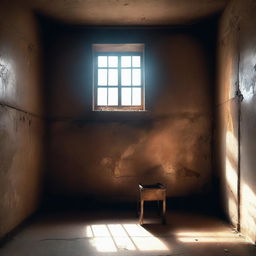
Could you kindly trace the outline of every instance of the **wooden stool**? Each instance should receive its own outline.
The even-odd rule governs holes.
[[[160,183],[156,183],[158,184],[146,185],[139,184],[140,198],[140,216],[139,220],[140,224],[143,224],[144,206],[144,201],[162,201],[162,217],[163,223],[165,223],[166,205],[166,190],[165,186]]]

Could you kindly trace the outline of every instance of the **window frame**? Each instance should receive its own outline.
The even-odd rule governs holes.
[[[142,51],[94,51],[93,54],[93,111],[145,111],[145,77],[144,52]],[[99,67],[98,66],[98,56],[118,56],[118,64],[117,68],[118,72],[118,85],[116,86],[102,85],[98,86],[98,75],[97,77]],[[100,105],[102,106],[97,105],[98,94],[98,88],[118,88],[118,105],[113,106],[109,105]],[[132,105],[126,106],[121,105],[121,88],[141,88],[141,105],[133,106]],[[133,84],[127,86],[121,85],[121,69],[137,69],[139,68],[141,71],[141,85],[131,85]],[[121,67],[121,56],[140,56],[140,67],[125,67]],[[109,69],[108,65],[107,67],[100,67],[100,69]],[[132,73],[131,78],[132,80]],[[132,99],[132,92],[131,97]]]

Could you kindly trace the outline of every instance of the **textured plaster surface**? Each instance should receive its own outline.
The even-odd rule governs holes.
[[[48,183],[51,193],[62,194],[66,195],[71,194],[95,196],[109,200],[135,200],[137,196],[137,187],[139,182],[150,183],[161,182],[168,186],[168,196],[184,196],[209,192],[211,188],[211,136],[212,132],[211,91],[211,57],[207,55],[204,43],[197,34],[181,31],[171,32],[167,30],[156,31],[144,30],[97,30],[87,31],[82,29],[64,30],[48,41],[48,55],[50,59],[48,67],[49,88],[48,95],[48,111],[51,121],[49,128],[50,141],[49,150],[49,162]],[[109,42],[112,37],[115,43],[123,40],[145,42],[146,50],[146,112],[121,113],[109,112],[92,112],[92,81],[91,72],[92,68],[91,47],[90,42],[103,40]]]
[[[192,23],[198,20],[221,12],[228,1],[226,0],[143,0],[71,0],[57,0],[53,1],[49,0],[27,0],[28,5],[34,8],[44,14],[67,22],[80,24],[99,25],[164,25],[188,23]]]
[[[14,4],[1,5],[0,12],[0,82],[0,102],[36,114],[42,114],[42,98],[40,70],[40,63],[38,60],[40,57],[40,52],[38,30],[34,15],[28,10]]]
[[[222,18],[220,41],[220,66],[225,68],[220,73],[219,91],[222,92],[218,102],[223,106],[236,100],[236,114],[231,116],[232,123],[240,125],[240,183],[238,187],[236,197],[240,196],[240,206],[238,201],[231,206],[232,212],[238,208],[240,211],[240,220],[241,231],[253,241],[256,242],[256,199],[255,154],[256,150],[255,135],[256,129],[255,92],[256,70],[255,72],[256,56],[256,51],[255,47],[256,39],[255,27],[256,23],[255,17],[256,5],[255,1],[231,1]],[[228,148],[232,148],[232,152],[238,152],[239,142],[238,132],[238,127],[232,132],[233,142],[225,143],[225,138],[227,138],[227,129],[220,129],[220,133],[222,137],[220,144],[223,146],[217,149],[223,152],[221,159],[221,170],[224,174],[227,170],[225,163],[229,159]],[[228,169],[235,175],[227,176],[225,183],[236,184],[239,178],[237,175],[238,171],[238,158],[235,165]],[[219,119],[220,123],[225,123],[226,127],[230,122],[230,118],[225,118],[222,114]],[[234,98],[238,87],[242,95],[235,100]],[[237,221],[229,211],[228,215],[232,220],[235,225]],[[240,109],[240,120],[239,117],[239,107]]]
[[[36,25],[33,14],[22,8],[12,5],[1,5],[0,12],[0,121],[0,237],[2,237],[35,211],[39,203],[42,175],[42,149],[43,121],[39,116],[42,112],[39,70],[39,47],[36,31]]]
[[[39,198],[41,193],[42,173],[42,148],[43,124],[42,120],[34,117],[28,114],[5,107],[0,107],[0,210],[0,236],[2,236],[17,225],[33,212],[35,211],[39,204]]]
[[[241,16],[240,47],[239,79],[240,89],[244,99],[241,104],[241,230],[251,238],[256,243],[256,174],[255,170],[256,162],[255,156],[256,152],[256,136],[255,138],[256,130],[256,91],[255,93],[256,85],[256,33],[255,29],[256,23],[256,19],[255,15],[256,9],[256,5],[255,1],[247,1],[243,8],[238,5],[238,9]],[[244,12],[240,13],[241,8]]]

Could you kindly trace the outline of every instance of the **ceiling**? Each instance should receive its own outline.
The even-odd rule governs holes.
[[[46,15],[66,22],[93,25],[163,25],[178,24],[193,23],[200,19],[208,17],[221,12],[224,8],[228,0],[22,0],[28,4],[28,5]]]

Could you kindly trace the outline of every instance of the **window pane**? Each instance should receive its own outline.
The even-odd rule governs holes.
[[[98,69],[98,85],[107,85],[107,69]]]
[[[121,84],[124,86],[131,85],[131,69],[122,69],[121,72]]]
[[[98,56],[98,67],[107,67],[107,56]]]
[[[140,56],[132,56],[132,66],[135,67],[140,67]]]
[[[111,67],[117,67],[118,65],[118,57],[116,56],[109,56],[108,59],[108,66]]]
[[[109,88],[108,91],[108,105],[113,106],[117,106],[118,104],[118,88]]]
[[[121,66],[124,67],[131,67],[131,56],[121,56]]]
[[[132,81],[133,85],[141,85],[141,69],[133,69],[132,73],[133,72],[132,80],[134,81]]]
[[[122,88],[121,99],[121,104],[124,106],[130,106],[131,104],[131,88]]]
[[[135,106],[141,105],[141,88],[132,88],[132,105]]]
[[[98,88],[98,94],[97,105],[101,106],[106,105],[107,105],[107,88]]]
[[[111,86],[115,85],[114,86],[118,85],[118,73],[117,69],[109,69],[108,72],[108,85],[113,85]]]

